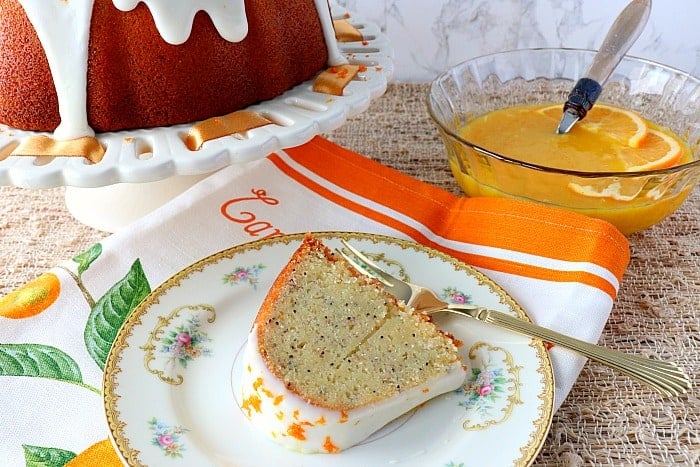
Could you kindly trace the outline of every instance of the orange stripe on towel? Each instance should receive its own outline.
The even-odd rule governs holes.
[[[431,185],[421,182],[318,137],[305,145],[284,150],[295,162],[335,185],[411,218],[424,225],[438,236],[455,241],[498,248],[558,260],[596,264],[610,271],[620,282],[629,259],[627,239],[608,223],[581,215],[537,204],[501,198],[472,198],[458,197]],[[453,250],[437,244],[417,229],[388,215],[353,201],[313,181],[285,163],[279,156],[274,155],[270,158],[276,166],[303,185],[337,204],[404,233],[418,242],[446,252],[474,266],[540,279],[562,282],[579,282],[599,288],[615,298],[615,286],[598,275],[584,271],[564,271]]]

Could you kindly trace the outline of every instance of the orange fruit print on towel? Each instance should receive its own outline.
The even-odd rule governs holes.
[[[122,467],[123,465],[119,457],[116,453],[109,439],[105,439],[94,444],[79,454],[65,465],[65,467],[93,467],[97,466],[104,467]]]
[[[52,273],[48,272],[39,276],[33,280],[16,289],[0,299],[0,316],[13,319],[20,319],[34,316],[46,310],[58,298],[61,288],[60,282],[57,276]]]
[[[122,467],[123,464],[113,447],[109,439],[99,441],[77,454],[71,451],[55,448],[27,445],[22,446],[27,467],[99,467]]]

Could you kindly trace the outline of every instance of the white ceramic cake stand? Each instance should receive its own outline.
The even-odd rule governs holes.
[[[80,222],[105,232],[114,232],[155,209],[212,173],[226,166],[262,158],[274,151],[303,144],[317,135],[338,128],[349,118],[367,109],[372,100],[383,94],[393,73],[393,51],[388,40],[376,25],[335,4],[331,4],[333,17],[340,20],[349,12],[349,22],[362,31],[366,41],[338,44],[351,63],[366,65],[366,69],[346,86],[343,96],[330,96],[312,91],[312,81],[305,82],[276,98],[248,107],[276,123],[251,130],[242,135],[229,136],[206,142],[199,151],[190,151],[183,142],[191,124],[168,127],[97,134],[96,136],[106,149],[103,161],[92,165],[82,158],[7,156],[25,137],[41,134],[0,126],[0,184],[29,188],[66,187],[65,199],[68,210]]]

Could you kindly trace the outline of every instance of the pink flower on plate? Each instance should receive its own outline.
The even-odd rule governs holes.
[[[163,447],[167,447],[173,444],[174,440],[173,436],[169,434],[163,434],[157,437],[159,445]]]
[[[464,304],[468,302],[468,299],[462,294],[456,294],[452,297],[455,304]]]
[[[494,388],[493,384],[486,384],[482,386],[478,389],[479,396],[483,397],[488,395],[492,393]]]
[[[222,283],[232,285],[243,284],[250,284],[255,290],[262,271],[265,267],[262,263],[257,265],[247,266],[241,266],[237,267],[232,271],[226,274],[222,278]]]
[[[458,304],[466,304],[471,303],[471,297],[467,294],[461,291],[454,287],[448,287],[443,289],[442,296],[444,298],[451,303]]]
[[[169,426],[159,421],[154,417],[147,421],[152,433],[151,444],[160,448],[165,456],[173,458],[183,458],[182,451],[186,449],[181,440],[182,435],[190,430],[181,426]]]
[[[176,339],[177,342],[184,346],[186,346],[190,344],[192,339],[190,334],[186,332],[181,332],[177,334]]]

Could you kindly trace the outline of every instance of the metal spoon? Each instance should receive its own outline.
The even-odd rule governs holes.
[[[558,134],[567,133],[577,121],[584,118],[599,96],[604,84],[645,27],[651,11],[651,0],[633,0],[619,15],[613,24],[595,56],[591,65],[584,77],[579,80],[569,95],[563,109],[563,115],[556,130]]]

